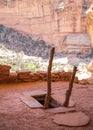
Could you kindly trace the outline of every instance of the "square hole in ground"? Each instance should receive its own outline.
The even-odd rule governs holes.
[[[35,95],[37,96],[33,95],[35,96],[31,96],[41,104],[44,106],[45,100],[46,95]],[[63,106],[59,104],[56,100],[51,97],[50,101],[49,108],[57,108]]]

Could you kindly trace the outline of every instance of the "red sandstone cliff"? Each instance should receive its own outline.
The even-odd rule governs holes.
[[[69,51],[82,51],[86,52],[89,50],[90,46],[90,41],[89,37],[87,33],[85,21],[86,20],[86,16],[85,13],[88,8],[92,2],[90,1],[92,0],[33,0],[12,0],[8,1],[4,0],[0,0],[0,24],[15,28],[18,30],[23,31],[27,33],[29,33],[33,35],[33,38],[38,39],[42,39],[50,43],[55,45],[58,51],[62,51],[64,50],[68,52]],[[82,46],[82,48],[79,47]]]

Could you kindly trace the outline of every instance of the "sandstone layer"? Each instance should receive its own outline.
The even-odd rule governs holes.
[[[92,2],[91,0],[85,0],[87,1],[81,0],[65,0],[61,1],[57,0],[47,0],[43,1],[39,0],[40,1],[34,0],[36,1],[30,0],[26,0],[28,1],[22,0],[12,1],[8,1],[6,2],[5,0],[3,1],[4,2],[0,1],[0,24],[2,24],[8,27],[11,27],[16,29],[22,32],[29,33],[33,36],[33,39],[37,40],[41,40],[41,39],[49,43],[50,44],[54,44],[54,47],[55,45],[57,51],[60,52],[64,51],[64,43],[66,47],[69,46],[63,41],[67,40],[70,34],[74,34],[74,37],[72,37],[72,43],[69,43],[69,45],[72,44],[73,44],[73,40],[78,37],[78,42],[76,41],[77,48],[74,49],[66,48],[67,52],[70,50],[70,51],[74,51],[79,52],[77,51],[80,47],[80,45],[87,50],[85,51],[87,52],[90,50],[91,46],[90,40],[89,39],[87,43],[87,40],[83,41],[80,39],[86,39],[85,36],[86,33],[87,35],[86,22],[86,15],[85,13],[87,9],[88,9]],[[79,34],[84,34],[81,38]],[[81,52],[83,51],[81,50],[80,50]]]

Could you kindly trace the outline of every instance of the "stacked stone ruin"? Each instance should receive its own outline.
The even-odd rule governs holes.
[[[0,65],[0,82],[5,81],[8,79],[10,72],[11,67],[6,65]]]
[[[13,83],[26,82],[30,82],[43,81],[47,81],[47,72],[45,71],[38,71],[34,73],[30,72],[32,71],[26,70],[19,70],[15,72],[10,72],[11,66],[5,65],[0,65],[0,83]],[[52,81],[52,82],[61,81],[69,81],[71,77],[72,73],[73,72],[67,72],[61,71],[63,72],[53,72],[51,73]],[[76,77],[74,82],[77,83],[78,83],[78,78]]]

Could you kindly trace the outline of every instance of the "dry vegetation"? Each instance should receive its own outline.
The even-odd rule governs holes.
[[[8,50],[5,46],[1,44],[0,47],[0,64],[4,64],[12,66],[11,67],[11,72],[14,72],[18,70],[29,70],[33,72],[40,71],[47,71],[47,70],[49,59],[44,59],[40,57],[30,56],[25,55],[23,52],[16,53],[18,52]],[[74,64],[75,65],[78,67],[77,76],[81,79],[87,78],[90,77],[91,73],[87,71],[88,62],[85,62],[83,58],[83,60],[75,57],[74,55],[74,58],[73,56],[73,54],[71,58],[67,57],[68,56],[63,57],[59,57],[59,58],[54,57],[52,69],[52,72],[61,72],[63,71],[68,72],[72,72]],[[73,57],[73,58],[72,60],[72,57]]]

